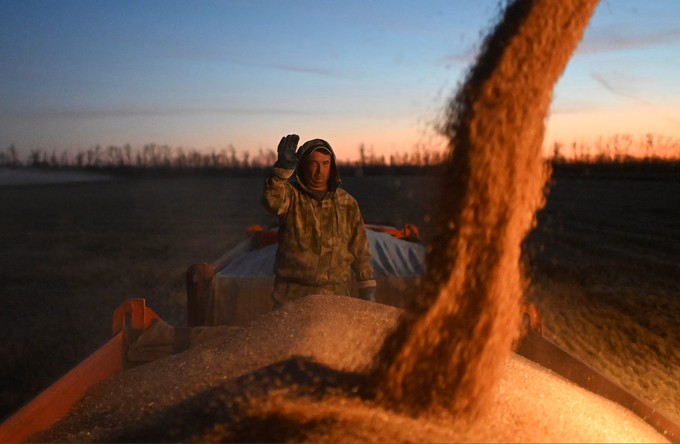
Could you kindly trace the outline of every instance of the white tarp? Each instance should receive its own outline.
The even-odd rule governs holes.
[[[418,276],[424,273],[424,264],[425,248],[421,243],[402,240],[385,233],[378,232],[368,229],[367,233],[371,254],[371,264],[376,278],[386,276]],[[215,276],[226,278],[265,277],[274,277],[273,273],[275,258],[275,254],[278,244],[276,243],[260,249],[240,255],[236,258],[226,267],[218,272]]]
[[[212,294],[206,312],[206,325],[243,325],[272,310],[271,294],[274,286],[274,268],[276,243],[248,253],[249,241],[243,242],[217,261],[228,265],[221,269],[217,265]],[[424,272],[425,247],[420,243],[397,239],[388,234],[367,230],[367,235],[372,256],[371,263],[377,283],[376,302],[402,308],[415,294],[420,278]],[[353,279],[351,293],[355,298],[358,294],[358,287]]]

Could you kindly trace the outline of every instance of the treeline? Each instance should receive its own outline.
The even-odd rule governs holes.
[[[575,176],[579,177],[680,180],[680,139],[648,133],[641,137],[636,138],[628,134],[615,134],[607,138],[600,137],[590,144],[583,141],[574,141],[569,145],[555,141],[549,161],[551,164],[554,177],[564,177]]]
[[[570,144],[565,144],[561,142],[555,142],[552,147],[551,160],[553,164],[561,163],[637,163],[641,161],[657,163],[669,161],[673,162],[680,159],[680,139],[650,133],[637,138],[629,134],[615,134],[607,138],[601,136],[593,142],[574,141]]]
[[[207,152],[194,149],[174,148],[168,145],[147,144],[138,150],[127,144],[121,147],[112,145],[104,148],[98,145],[92,148],[76,152],[66,151],[32,149],[26,157],[22,159],[15,145],[11,145],[4,151],[0,151],[0,167],[59,170],[74,169],[118,175],[139,175],[224,174],[225,172],[239,175],[260,174],[262,170],[271,168],[278,156],[273,149],[261,149],[254,155],[247,151],[238,153],[233,146],[217,151]],[[372,147],[367,149],[363,145],[359,147],[360,159],[353,162],[337,161],[341,173],[357,175],[396,174],[422,174],[440,164],[442,159],[440,152],[416,147],[409,153],[389,155],[389,164],[384,155],[378,157]]]
[[[104,148],[99,145],[89,149],[76,152],[65,150],[59,152],[55,150],[49,151],[33,148],[25,159],[21,159],[15,146],[11,145],[5,152],[0,152],[0,165],[14,167],[24,166],[46,168],[131,168],[154,169],[160,168],[179,169],[189,169],[258,168],[272,165],[276,159],[276,155],[271,149],[265,150],[260,149],[256,156],[247,151],[239,155],[233,147],[207,153],[194,149],[174,148],[168,145],[151,144],[144,145],[141,149],[134,149],[128,144],[121,147],[112,145]]]
[[[104,172],[114,175],[140,175],[229,174],[243,175],[260,174],[273,165],[277,157],[274,149],[260,149],[254,155],[248,151],[238,152],[233,146],[209,152],[151,143],[137,149],[128,144],[121,146],[97,146],[77,152],[33,149],[22,159],[14,144],[0,152],[0,167],[47,169],[51,170],[70,169]],[[594,142],[575,141],[570,144],[555,142],[546,161],[552,165],[554,175],[598,175],[607,177],[613,175],[657,175],[680,178],[680,139],[649,134],[637,139],[630,135],[616,134],[608,138],[601,137]],[[408,153],[393,153],[388,156],[375,154],[375,149],[360,145],[358,161],[337,161],[342,175],[427,174],[437,169],[446,155],[440,151],[417,145]]]

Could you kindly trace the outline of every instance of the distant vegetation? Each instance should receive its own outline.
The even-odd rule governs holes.
[[[13,168],[29,168],[49,170],[82,170],[127,176],[207,174],[261,175],[263,171],[271,168],[278,156],[273,149],[261,149],[254,155],[247,151],[238,153],[233,146],[223,150],[209,152],[150,143],[137,150],[128,144],[121,147],[112,145],[105,148],[99,145],[84,151],[50,151],[39,149],[32,149],[27,157],[21,158],[15,145],[9,146],[4,152],[0,150],[0,167]],[[395,153],[389,156],[389,162],[384,156],[377,156],[372,148],[367,149],[362,144],[359,148],[360,160],[352,162],[339,160],[338,164],[342,174],[363,175],[398,174],[422,174],[440,164],[442,160],[442,154],[438,151],[417,148],[406,154]]]
[[[21,158],[15,145],[11,145],[4,151],[0,151],[0,167],[13,168],[29,168],[51,170],[83,170],[123,176],[174,176],[196,174],[260,175],[276,161],[276,152],[271,149],[261,149],[254,155],[248,151],[238,152],[233,146],[217,151],[208,152],[151,143],[135,149],[128,144],[121,147],[112,145],[105,147],[98,145],[92,148],[75,152],[37,149],[32,149],[27,157]],[[627,134],[616,134],[607,138],[601,137],[594,142],[575,141],[570,144],[555,142],[546,160],[552,165],[554,175],[579,175],[605,177],[625,175],[642,177],[653,176],[680,178],[680,139],[649,134],[637,139]],[[360,159],[356,161],[339,161],[339,166],[342,174],[363,175],[406,174],[424,174],[437,168],[445,156],[441,151],[416,146],[410,153],[395,153],[388,156],[375,154],[374,149],[361,145],[359,149]]]
[[[616,134],[608,138],[600,137],[593,143],[586,143],[582,141],[575,141],[568,145],[557,142],[553,144],[550,160],[553,170],[553,175],[560,176],[586,176],[606,178],[615,178],[620,177],[648,179],[671,179],[680,180],[680,140],[675,138],[660,136],[651,133],[637,139],[627,134]]]

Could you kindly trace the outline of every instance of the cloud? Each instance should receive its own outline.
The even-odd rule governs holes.
[[[443,61],[446,63],[463,63],[467,64],[471,63],[476,60],[476,59],[479,54],[480,48],[478,47],[473,47],[458,53],[450,54],[444,57]]]
[[[261,108],[255,107],[251,108],[237,107],[173,107],[168,108],[111,108],[89,109],[68,109],[64,108],[37,110],[20,110],[16,111],[0,110],[0,117],[7,118],[38,119],[70,119],[75,120],[99,118],[180,116],[193,115],[219,114],[242,115],[311,115],[309,111],[280,108]],[[315,109],[314,114],[319,114]]]
[[[624,34],[620,31],[630,28],[625,24],[619,24],[605,27],[595,28],[587,35],[576,50],[576,55],[587,55],[605,52],[617,51],[640,48],[663,44],[680,42],[680,27],[662,31],[640,35]]]
[[[550,114],[553,115],[578,114],[584,112],[591,112],[597,110],[599,107],[592,103],[566,100],[559,100],[551,106],[550,110]]]
[[[657,45],[673,43],[680,43],[680,27],[662,31],[640,35],[625,34],[620,31],[630,28],[625,24],[617,24],[609,26],[596,28],[591,29],[577,48],[575,55],[577,56],[588,55],[607,52],[641,48]],[[464,63],[468,64],[474,62],[480,52],[480,47],[476,46],[457,53],[448,55],[443,58],[443,63]]]
[[[273,64],[244,61],[232,60],[227,62],[229,63],[242,66],[257,67],[300,73],[310,74],[336,78],[348,79],[351,76],[344,75],[339,72],[330,69],[326,69],[319,67],[311,67],[282,64]]]
[[[310,66],[302,64],[270,62],[279,58],[274,54],[257,54],[257,51],[246,53],[231,52],[221,47],[217,46],[212,47],[188,45],[178,45],[149,50],[149,56],[154,57],[160,57],[164,59],[178,59],[192,61],[198,61],[206,63],[222,63],[240,66],[270,69],[323,76],[337,78],[349,78],[349,76],[339,71],[319,66]],[[267,62],[259,61],[260,60],[267,60]]]
[[[597,83],[606,89],[610,92],[618,96],[630,99],[640,104],[647,106],[654,106],[653,104],[643,99],[642,99],[631,93],[626,88],[619,85],[615,85],[616,79],[606,78],[602,73],[591,72],[590,76]]]
[[[653,103],[643,99],[632,93],[631,93],[624,88],[614,84],[612,79],[605,78],[605,76],[599,73],[592,72],[590,77],[607,90],[613,94],[630,100],[649,109],[653,114],[662,119],[672,123],[675,125],[680,125],[680,119],[663,112],[658,106]]]

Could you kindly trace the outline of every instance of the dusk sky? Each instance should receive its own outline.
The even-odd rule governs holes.
[[[439,146],[432,125],[472,62],[482,38],[498,17],[498,1],[364,1],[246,1],[0,0],[0,150],[14,144],[24,156],[32,149],[77,151],[94,146],[153,143],[216,151],[232,144],[238,152],[275,148],[283,134],[298,133],[303,141],[317,137],[328,139],[341,160],[357,159],[360,143],[382,154],[410,152],[416,144]],[[585,37],[556,87],[545,143],[625,133],[638,137],[650,132],[680,138],[680,1],[602,1],[585,33]]]

